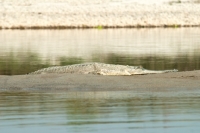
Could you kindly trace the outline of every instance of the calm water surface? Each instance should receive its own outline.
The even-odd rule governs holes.
[[[168,69],[178,69],[179,71],[194,70],[200,70],[200,28],[155,28],[151,29],[104,29],[100,30],[96,29],[78,30],[79,29],[67,30],[0,30],[0,74],[12,75],[19,74],[25,74],[41,68],[56,65],[64,65],[87,62],[98,62],[128,65],[141,65],[147,69],[159,70]]]
[[[58,132],[62,133],[67,132],[86,132],[84,133],[103,132],[107,133],[114,132],[118,133],[125,132],[133,132],[142,133],[147,132],[158,133],[163,132],[170,133],[175,132],[190,133],[199,133],[200,129],[200,97],[191,95],[179,97],[170,97],[158,98],[153,96],[145,97],[135,95],[131,96],[124,95],[120,97],[121,92],[91,92],[88,94],[82,92],[78,96],[76,92],[70,93],[28,93],[0,92],[0,132],[13,133],[30,132],[28,133],[43,132]],[[146,68],[156,70],[161,69],[179,69],[180,71],[200,69],[200,28],[179,28],[155,29],[106,29],[100,30],[96,29],[80,30],[0,30],[0,74],[12,75],[19,74],[24,74],[45,67],[56,65],[64,65],[87,62],[99,62],[129,65],[141,65]],[[118,93],[117,97],[114,93]],[[132,92],[127,92],[128,95]]]
[[[73,95],[66,93],[61,94],[57,93],[52,94],[42,93],[12,93],[0,92],[0,132],[15,133],[27,132],[31,133],[40,132],[57,132],[61,133],[72,132],[79,133],[77,132],[91,133],[102,132],[107,133],[114,132],[118,133],[125,132],[133,132],[142,133],[146,132],[159,133],[171,133],[175,132],[188,133],[199,133],[200,129],[200,97],[167,97],[163,98],[149,97],[126,97],[124,94],[123,97],[114,97],[114,92],[91,92],[95,95],[104,95],[100,97],[89,98],[86,91],[81,97],[77,96],[75,91]],[[131,93],[127,91],[127,95]]]

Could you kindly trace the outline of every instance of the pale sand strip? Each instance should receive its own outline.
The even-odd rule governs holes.
[[[105,97],[114,96],[119,97],[128,96],[133,97],[140,96],[163,97],[171,97],[176,96],[174,97],[181,96],[188,97],[195,96],[200,97],[200,70],[196,71],[180,72],[175,73],[157,74],[145,75],[123,76],[107,76],[95,75],[61,74],[27,75],[6,76],[0,75],[0,92],[9,92],[7,93],[16,92],[29,92],[44,93],[42,92],[49,93],[61,93],[66,92],[72,95],[77,95],[88,98],[89,97]],[[108,91],[115,92],[117,93],[107,93]],[[103,93],[96,93],[101,92]]]
[[[31,1],[19,0],[18,2],[0,1],[0,27],[4,29],[5,28],[69,28],[73,28],[104,27],[142,27],[140,26],[149,27],[159,27],[170,26],[174,27],[183,26],[200,26],[200,4],[185,3],[179,4],[149,4],[140,4],[129,1],[125,2],[105,0],[94,1],[88,0],[72,1],[68,0],[64,0],[48,2]]]

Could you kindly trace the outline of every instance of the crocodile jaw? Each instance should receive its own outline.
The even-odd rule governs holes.
[[[98,73],[96,74],[105,75],[114,75],[112,76],[117,75],[129,75],[127,76],[131,75],[128,71],[124,70],[116,70],[118,71],[114,70],[101,69],[95,73]]]

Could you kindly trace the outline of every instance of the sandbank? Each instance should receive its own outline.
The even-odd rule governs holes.
[[[153,96],[171,97],[174,96],[193,96],[200,97],[200,70],[195,71],[177,72],[173,73],[157,74],[142,75],[124,76],[107,76],[87,74],[88,75],[82,74],[50,74],[28,75],[20,75],[10,76],[0,75],[0,92],[9,92],[7,93],[15,92],[50,93],[66,93],[77,92],[81,95],[86,92],[119,92],[120,96],[122,93],[120,92],[129,92],[125,94],[127,94]]]
[[[19,1],[0,1],[0,29],[54,29],[77,28],[96,28],[100,29],[105,28],[118,28],[147,27],[185,27],[200,26],[200,4],[189,2],[177,3],[169,4],[171,3],[159,4],[147,4],[137,3],[133,1],[129,0],[99,0],[95,1],[89,0],[82,0],[76,1],[68,0],[64,0],[54,1],[56,0],[46,1],[21,0]]]

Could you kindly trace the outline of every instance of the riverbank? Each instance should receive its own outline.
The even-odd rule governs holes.
[[[0,7],[0,29],[54,29],[77,28],[96,28],[100,29],[105,28],[121,28],[144,27],[185,27],[200,26],[200,4],[189,3],[157,4],[145,4],[137,3],[129,1],[119,1],[101,0],[93,2],[88,0],[83,0],[74,2],[70,0],[64,0],[56,2],[42,2],[28,1],[23,0],[15,2],[1,2]]]
[[[174,73],[158,74],[141,75],[127,76],[103,76],[99,75],[69,74],[52,74],[30,75],[26,75],[6,76],[0,75],[0,92],[42,92],[47,93],[80,92],[78,93],[85,92],[102,92],[106,91],[121,92],[134,92],[131,94],[137,95],[142,94],[146,95],[166,96],[184,96],[193,95],[200,96],[200,69],[195,71],[179,72]]]

